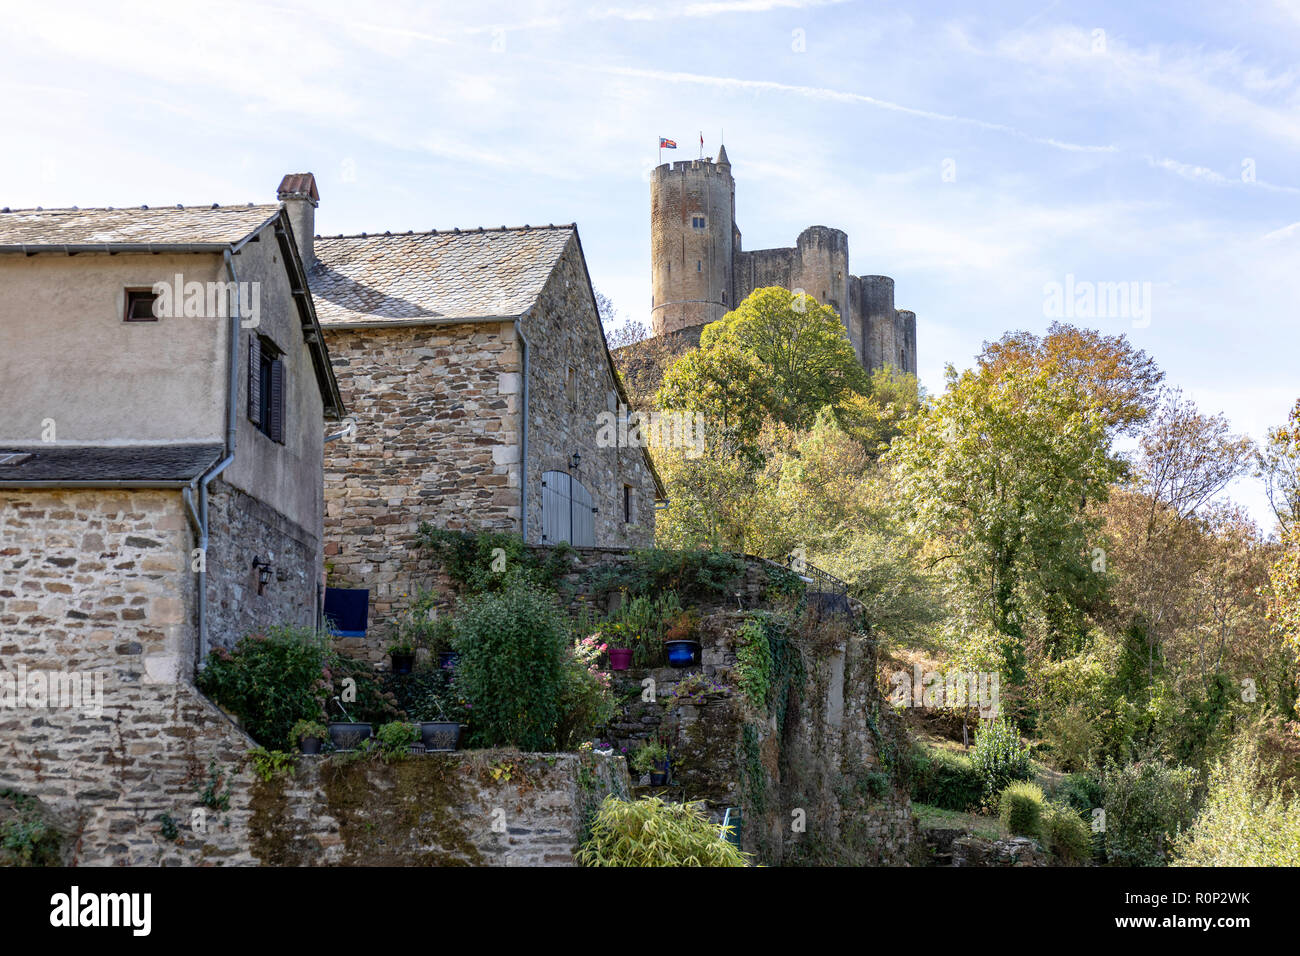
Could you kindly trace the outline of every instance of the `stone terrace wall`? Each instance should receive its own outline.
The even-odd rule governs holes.
[[[702,665],[687,669],[632,669],[617,678],[617,688],[629,701],[613,725],[615,747],[631,756],[638,744],[663,733],[673,749],[673,770],[668,793],[675,799],[704,801],[718,822],[729,805],[743,808],[742,847],[764,862],[842,862],[897,865],[911,862],[920,847],[906,792],[899,789],[894,761],[902,742],[888,709],[880,707],[874,680],[874,651],[866,638],[830,632],[803,644],[807,676],[781,723],[775,715],[755,710],[736,688],[737,636],[745,617],[741,612],[722,611],[705,618],[701,625]],[[670,711],[667,706],[680,679],[701,671],[725,689],[694,704],[683,704]],[[644,701],[640,695],[646,678],[654,678],[655,701]],[[802,811],[806,829],[797,832],[792,825],[794,810]]]
[[[414,755],[389,765],[376,760],[341,762],[336,758],[302,757],[295,773],[253,786],[249,837],[252,854],[266,865],[513,866],[571,866],[589,814],[611,792],[626,798],[630,791],[625,762],[617,757],[570,754],[525,754],[508,750]]]

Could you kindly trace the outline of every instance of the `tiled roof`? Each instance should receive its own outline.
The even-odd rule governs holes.
[[[279,212],[278,204],[249,206],[195,206],[65,209],[24,209],[0,211],[0,246],[47,246],[109,244],[207,244],[222,245],[238,242]]]
[[[224,447],[220,443],[119,446],[91,446],[53,445],[0,447],[0,487],[40,483],[125,482],[170,484],[190,481],[203,473],[221,457]],[[6,461],[7,455],[17,455],[13,461]]]
[[[520,315],[536,300],[575,229],[572,225],[440,232],[327,237],[317,237],[313,246],[317,261],[309,272],[309,282],[321,326],[407,322],[418,324],[448,320]]]

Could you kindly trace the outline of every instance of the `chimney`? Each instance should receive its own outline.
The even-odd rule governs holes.
[[[320,200],[313,173],[285,174],[278,188],[277,199],[284,204],[305,270],[310,270],[314,263],[314,211]]]

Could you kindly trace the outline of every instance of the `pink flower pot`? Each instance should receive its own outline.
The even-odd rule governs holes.
[[[628,670],[633,656],[633,649],[617,648],[610,648],[608,651],[611,669],[617,671]]]

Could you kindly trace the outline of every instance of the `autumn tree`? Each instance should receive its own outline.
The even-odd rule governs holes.
[[[1109,431],[1117,433],[1127,432],[1146,419],[1158,396],[1164,374],[1144,351],[1135,349],[1124,335],[1106,336],[1097,331],[1054,321],[1044,336],[1022,331],[1008,333],[996,343],[985,343],[978,367],[997,378],[1012,369],[1052,369],[1055,380],[1077,384],[1088,394],[1099,409]]]

